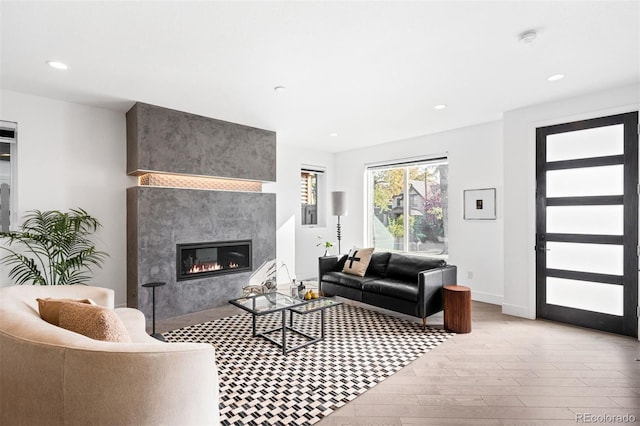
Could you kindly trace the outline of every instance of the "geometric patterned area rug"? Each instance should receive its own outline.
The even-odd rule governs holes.
[[[219,376],[220,402],[220,420],[222,425],[312,425],[379,383],[453,335],[443,330],[427,328],[424,332],[419,324],[347,304],[325,310],[325,339],[283,356],[281,348],[261,337],[252,337],[252,318],[250,313],[244,313],[164,333],[166,340],[172,342],[202,342],[212,344],[216,350],[216,360]],[[294,314],[295,327],[308,334],[319,335],[320,312],[298,316]],[[281,320],[280,312],[258,317],[257,331],[275,328]],[[305,341],[292,333],[287,333],[288,344],[295,345]],[[272,333],[274,338],[280,333]]]

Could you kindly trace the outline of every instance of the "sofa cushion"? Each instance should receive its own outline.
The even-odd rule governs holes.
[[[347,258],[344,266],[342,272],[358,276],[364,276],[370,261],[374,248],[355,248],[351,249]]]
[[[359,290],[361,290],[365,282],[371,280],[371,277],[361,277],[348,274],[341,272],[337,272],[333,271],[325,274],[322,278],[322,282],[328,282]]]
[[[64,302],[76,302],[95,305],[95,303],[90,299],[72,299],[36,298],[38,305],[40,316],[42,319],[54,325],[59,326],[59,314],[60,308]]]
[[[364,292],[374,293],[405,300],[412,302],[418,302],[418,285],[406,281],[387,278],[385,279],[376,279],[367,281],[364,283],[362,288]]]
[[[75,302],[66,302],[61,304],[59,314],[59,325],[63,328],[86,336],[93,339],[113,342],[130,343],[131,339],[125,326],[115,312],[111,309],[99,306],[86,304]]]
[[[391,254],[390,252],[374,252],[369,263],[365,276],[371,276],[384,277],[385,275],[388,261]]]
[[[446,261],[441,259],[407,255],[395,253],[391,253],[386,271],[386,276],[390,278],[417,283],[418,279],[418,274],[423,271],[433,269],[444,266],[446,266]]]

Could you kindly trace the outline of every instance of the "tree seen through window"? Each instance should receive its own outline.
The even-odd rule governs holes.
[[[385,168],[373,168],[368,170],[370,202],[369,233],[369,243],[378,249],[385,250],[416,252],[434,255],[446,255],[448,251],[447,241],[448,227],[447,221],[448,205],[447,193],[448,179],[447,159]]]

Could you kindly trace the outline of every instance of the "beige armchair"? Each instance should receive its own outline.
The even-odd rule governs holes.
[[[150,337],[145,330],[145,319],[140,311],[128,308],[114,309],[130,334],[132,343],[116,343],[94,340],[48,323],[40,318],[36,298],[90,298],[100,305],[113,308],[114,291],[106,288],[76,285],[72,286],[16,286],[0,288],[0,422],[3,426],[18,425],[208,425],[219,423],[217,373],[214,347],[201,343],[164,343]]]

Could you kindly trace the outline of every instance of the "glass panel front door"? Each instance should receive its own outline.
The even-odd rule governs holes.
[[[624,152],[624,124],[613,125],[586,129],[548,135],[546,145],[546,161],[548,162],[587,158],[602,157],[616,155],[622,155]]]
[[[603,244],[589,244],[579,243],[557,242],[548,241],[546,245],[547,253],[547,269],[554,269],[587,272],[623,276],[623,245]],[[580,297],[579,293],[576,297]]]
[[[546,179],[547,189],[547,197],[593,196],[608,195],[622,195],[624,184],[624,168],[622,164],[610,166],[592,167],[565,169],[548,171]]]
[[[546,233],[574,234],[615,235],[622,236],[624,232],[624,212],[623,205],[583,205],[579,206],[546,206]]]
[[[563,306],[623,317],[623,287],[619,285],[596,283],[591,282],[558,278],[552,277],[547,277],[547,303],[559,306]],[[577,293],[581,297],[575,297]]]
[[[545,318],[637,337],[636,307],[638,302],[638,193],[638,137],[637,132],[638,112],[537,129],[537,228],[536,245],[537,317]]]

